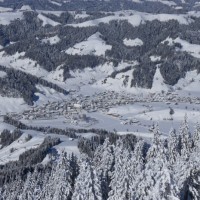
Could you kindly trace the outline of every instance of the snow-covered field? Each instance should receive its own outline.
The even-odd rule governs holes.
[[[38,15],[38,20],[39,18],[42,22],[43,27],[44,26],[48,25],[55,26],[60,25],[60,23],[54,21],[41,14]]]
[[[62,4],[54,1],[49,0],[49,2],[53,4],[58,6],[62,6]]]
[[[42,86],[43,85],[38,85],[36,86],[37,88],[40,92],[34,94],[40,98],[35,102],[35,105],[41,105],[47,102],[52,102],[59,101],[63,99],[66,99],[66,96],[64,94],[56,92],[54,89]]]
[[[48,43],[52,45],[56,44],[60,42],[60,38],[58,36],[54,36],[52,37],[43,39],[42,42],[44,43]]]
[[[9,145],[0,150],[0,163],[1,165],[6,163],[10,161],[14,161],[18,160],[20,155],[26,151],[32,149],[36,148],[40,145],[41,145],[45,138],[45,137],[49,136],[53,138],[57,138],[59,137],[61,141],[61,143],[53,147],[59,153],[64,150],[69,153],[69,154],[73,152],[75,155],[79,156],[79,151],[77,145],[77,141],[76,139],[72,140],[68,137],[63,135],[50,134],[46,134],[41,132],[30,130],[22,130],[23,132],[22,136],[20,138]],[[3,128],[13,130],[13,127],[10,127],[6,125],[2,122],[0,122],[0,130]],[[26,139],[29,135],[33,136],[32,137],[28,142]]]
[[[117,11],[119,12],[115,12],[114,15],[101,18],[80,23],[76,24],[70,24],[70,26],[79,27],[97,26],[101,23],[109,23],[110,21],[117,20],[127,20],[133,26],[138,26],[142,23],[144,23],[147,21],[152,21],[157,19],[158,20],[164,22],[171,20],[176,20],[181,24],[188,24],[192,22],[191,16],[193,16],[197,15],[197,13],[181,14],[155,14],[145,13],[134,11]]]
[[[97,32],[98,33],[96,33],[88,38],[86,41],[82,41],[82,42],[77,44],[71,48],[70,48],[67,50],[66,51],[67,54],[76,55],[74,54],[85,55],[94,55],[101,56],[105,55],[105,51],[108,50],[110,50],[112,48],[111,46],[106,44],[106,42],[102,39],[101,38],[101,34]]]
[[[9,12],[14,10],[12,8],[0,7],[0,11],[1,13],[4,12]],[[1,1],[0,0],[0,2],[1,2]]]
[[[6,76],[7,75],[6,72],[2,71],[0,71],[0,78],[2,78]]]
[[[48,72],[45,70],[34,61],[28,58],[24,58],[25,52],[17,53],[13,55],[8,55],[3,51],[1,52],[0,53],[0,65],[13,68],[19,70],[20,70],[38,77],[47,76]]]
[[[166,42],[168,42],[168,45],[173,45],[175,43],[179,43],[181,46],[180,51],[184,51],[187,52],[193,56],[193,57],[200,58],[200,45],[194,44],[192,44],[187,41],[180,39],[179,37],[173,40],[173,39],[168,37],[165,41],[163,41],[163,43]]]
[[[137,46],[142,46],[143,45],[143,41],[141,39],[137,38],[133,40],[131,39],[124,39],[123,41],[126,46],[132,46],[130,47]]]
[[[174,1],[162,0],[147,0],[145,1],[155,2],[159,2],[166,5],[171,6],[176,6],[177,5]]]
[[[13,126],[3,122],[2,116],[0,119],[0,134],[3,130],[7,129],[5,130],[13,131],[16,127]]]
[[[23,17],[23,13],[21,12],[0,12],[0,24],[5,25],[9,25],[11,21],[19,19],[22,19]]]
[[[170,129],[174,127],[178,130],[180,125],[183,120],[185,115],[187,114],[191,130],[193,130],[193,126],[199,121],[200,117],[200,104],[178,103],[176,106],[176,103],[155,102],[139,103],[139,102],[132,105],[116,106],[110,109],[106,112],[99,112],[99,111],[87,113],[87,116],[96,120],[98,122],[87,127],[82,127],[81,123],[73,124],[68,121],[62,116],[58,116],[53,118],[45,119],[40,119],[22,120],[23,123],[30,125],[41,127],[47,127],[47,126],[64,129],[67,127],[70,128],[84,128],[89,129],[93,128],[100,129],[105,129],[111,131],[115,130],[121,132],[133,133],[136,132],[139,136],[139,132],[149,134],[149,130],[154,123],[158,123],[162,132],[167,135],[169,133]],[[174,114],[170,115],[170,109],[173,109]]]
[[[18,160],[20,155],[26,151],[30,149],[37,148],[44,140],[44,136],[43,136],[39,134],[34,133],[34,131],[29,131],[28,131],[22,135],[19,139],[15,141],[11,144],[7,146],[2,149],[0,149],[0,164],[4,164],[10,161],[14,161]],[[27,141],[26,142],[27,135],[28,137],[28,132],[30,132],[31,135],[33,135],[33,137],[31,140]]]
[[[6,115],[4,114],[9,113],[15,112],[17,113],[22,111],[26,109],[28,109],[29,106],[24,102],[23,98],[16,98],[6,97],[2,97],[0,94],[0,115]]]

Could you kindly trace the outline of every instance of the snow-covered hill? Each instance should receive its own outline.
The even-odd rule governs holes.
[[[0,58],[1,58],[0,65],[7,67],[1,70],[1,77],[2,81],[10,79],[11,73],[17,73],[21,72],[33,76],[31,79],[36,79],[32,93],[25,102],[32,101],[34,105],[39,105],[39,102],[45,102],[51,99],[55,100],[68,98],[62,94],[62,89],[67,91],[74,90],[81,93],[99,90],[113,90],[117,92],[138,93],[147,93],[172,92],[182,93],[189,88],[194,87],[192,94],[199,96],[196,90],[198,84],[199,62],[199,51],[200,53],[198,30],[200,13],[196,11],[185,12],[177,14],[149,13],[131,10],[112,12],[98,12],[91,13],[84,11],[83,12],[45,11],[40,10],[34,11],[25,5],[21,10],[12,11],[3,9],[0,15],[0,21],[3,26],[0,43],[1,47]],[[10,83],[4,83],[3,89],[0,93],[4,99],[9,96],[20,100],[22,88],[17,85],[13,89]],[[38,83],[38,79],[48,81],[48,84]],[[189,81],[186,75],[190,73],[193,74]],[[185,84],[179,85],[181,81],[184,80]],[[24,31],[24,23],[28,25]],[[31,92],[26,90],[25,94]],[[8,91],[6,87],[10,88]]]
[[[120,200],[124,199],[165,200],[198,200],[200,196],[200,176],[199,161],[200,127],[198,123],[200,118],[200,10],[200,3],[195,0],[186,1],[182,0],[68,0],[0,0],[0,188],[0,199],[5,200],[47,199],[90,200]]]

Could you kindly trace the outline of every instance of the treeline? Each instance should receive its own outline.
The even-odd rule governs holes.
[[[19,156],[19,160],[17,161],[11,161],[3,165],[0,165],[0,185],[1,187],[5,184],[11,183],[16,180],[17,176],[18,177],[19,175],[21,180],[25,180],[27,176],[28,172],[32,172],[33,171],[36,164],[41,163],[48,153],[50,153],[53,146],[57,145],[61,142],[59,138],[56,138],[46,137],[43,142],[39,147],[32,149],[26,151]],[[7,135],[7,139],[9,139],[9,135]],[[13,152],[16,149],[12,149]]]
[[[30,5],[32,9],[43,10],[47,10],[64,11],[68,10],[69,11],[82,11],[82,10],[90,12],[97,12],[101,11],[106,12],[113,11],[126,10],[130,10],[130,9],[139,11],[157,13],[178,13],[185,12],[192,9],[198,10],[198,6],[195,7],[195,2],[199,2],[196,0],[188,2],[190,3],[184,4],[178,0],[174,0],[177,4],[177,6],[182,6],[182,9],[175,9],[170,6],[169,6],[158,1],[148,2],[150,1],[142,1],[138,3],[133,1],[125,0],[121,0],[99,1],[101,0],[93,1],[85,1],[81,0],[67,1],[59,1],[53,0],[57,3],[53,3],[47,0],[37,0],[33,1],[33,0],[29,1],[11,0],[6,0],[8,1],[4,1],[0,2],[0,6],[11,7],[15,9],[20,9],[22,5]]]
[[[108,130],[100,129],[77,129],[69,128],[63,129],[48,127],[37,127],[27,125],[23,123],[18,120],[14,119],[11,116],[5,115],[3,117],[3,122],[4,122],[13,126],[17,128],[17,129],[28,130],[33,130],[42,132],[48,134],[53,134],[64,135],[75,139],[80,137],[76,134],[81,133],[83,137],[85,133],[92,133],[96,134],[105,138],[109,136],[110,135],[116,135],[115,133],[107,131]]]
[[[2,131],[0,136],[0,140],[1,148],[5,148],[4,147],[9,145],[13,142],[15,141],[23,135],[21,134],[23,134],[21,130],[17,129],[16,128],[13,132],[9,132],[11,131],[5,129],[5,130]]]
[[[19,96],[23,97],[24,101],[29,105],[33,105],[33,102],[37,100],[39,98],[34,94],[37,92],[41,92],[37,89],[36,85],[40,85],[51,88],[65,95],[69,94],[68,93],[67,91],[61,88],[57,85],[40,78],[38,78],[30,74],[28,74],[24,72],[10,68],[5,68],[7,67],[0,66],[0,70],[6,72],[6,76],[0,78],[0,86],[1,84],[0,93],[3,94],[7,94],[11,93],[13,97]]]
[[[124,147],[128,149],[133,150],[135,145],[137,142],[137,138],[135,135],[129,134],[122,136],[119,135],[115,133],[107,133],[106,135],[101,133],[97,136],[92,136],[90,139],[84,138],[84,134],[82,135],[83,137],[79,138],[78,145],[78,147],[81,153],[88,155],[88,156],[93,158],[94,156],[94,154],[97,148],[102,145],[105,141],[107,139],[109,140],[111,144],[116,145],[117,140],[120,139],[124,142],[123,143]],[[149,145],[146,143],[145,144],[147,149]],[[96,131],[92,132],[95,133],[95,132]]]

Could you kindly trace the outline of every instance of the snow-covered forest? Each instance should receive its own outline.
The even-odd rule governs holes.
[[[100,145],[90,154],[83,153],[78,157],[73,154],[67,153],[63,150],[59,157],[55,154],[48,153],[49,158],[47,163],[33,165],[17,174],[12,180],[5,172],[7,169],[2,174],[3,166],[0,171],[1,181],[1,200],[13,200],[17,199],[22,200],[44,200],[72,200],[132,200],[187,200],[191,199],[200,200],[200,161],[199,157],[200,149],[200,125],[197,123],[193,133],[189,132],[187,118],[186,116],[178,130],[171,129],[168,137],[163,137],[156,123],[151,130],[154,135],[153,140],[145,141],[144,139],[132,137],[120,137],[113,141],[111,137],[105,139],[102,145]]]
[[[200,4],[199,0],[0,0],[0,200],[200,200],[200,119]]]

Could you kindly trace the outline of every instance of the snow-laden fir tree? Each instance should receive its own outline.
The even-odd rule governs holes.
[[[96,171],[92,165],[91,161],[89,158],[85,157],[86,158],[82,158],[80,164],[80,172],[76,180],[73,193],[72,200],[102,200],[102,193],[101,186],[98,174],[97,175]]]
[[[63,151],[60,156],[56,167],[56,173],[54,181],[54,184],[55,192],[53,196],[53,200],[67,200],[71,199],[72,191],[72,170],[71,168],[69,159],[67,157],[67,153],[64,151]]]
[[[191,173],[187,181],[188,188],[189,189],[185,191],[186,196],[185,194],[185,196],[189,199],[198,200],[200,199],[200,168],[197,169],[193,169],[192,168]]]
[[[171,129],[169,133],[168,140],[168,155],[169,163],[172,164],[175,162],[176,162],[176,160],[179,155],[179,151],[178,147],[179,143],[179,138],[176,133],[176,130],[175,129]]]
[[[128,162],[129,169],[128,172],[129,173],[131,174],[129,182],[130,182],[130,196],[132,200],[135,196],[135,190],[136,186],[140,180],[140,176],[139,175],[144,172],[143,171],[145,166],[144,159],[144,141],[140,140],[139,140],[136,145],[134,151],[131,155],[131,159]]]
[[[159,154],[161,153],[161,148],[163,148],[163,144],[162,142],[161,135],[162,135],[159,129],[159,128],[158,124],[154,124],[152,128],[154,136],[153,138],[153,142],[151,146],[151,147],[148,152],[147,157],[148,160],[152,158],[154,158]]]
[[[104,145],[99,146],[95,152],[93,162],[96,170],[100,178],[102,191],[104,200],[105,199],[107,199],[110,189],[109,185],[110,185],[111,178],[114,165],[114,152],[113,145],[110,144],[109,139],[110,138],[106,138],[106,139],[103,144]]]
[[[40,194],[41,196],[43,182],[42,175],[43,175],[40,171],[40,167],[38,166],[36,166],[34,171],[31,176],[31,187],[29,189],[30,192],[31,190],[30,194],[31,192],[32,196],[31,198],[35,200],[39,200],[40,198]]]
[[[191,135],[189,131],[189,127],[188,122],[187,115],[185,115],[184,120],[181,125],[180,128],[179,137],[180,135],[180,142],[179,146],[181,153],[181,155],[186,157],[186,159],[188,155],[191,150],[192,144]]]
[[[27,178],[24,184],[23,190],[20,196],[19,195],[19,200],[23,200],[25,199],[30,200],[34,199],[33,193],[34,191],[34,186],[35,182],[33,181],[35,181],[33,177],[31,172],[29,172],[27,176]]]
[[[53,176],[55,169],[56,165],[54,163],[50,163],[44,167],[45,171],[43,176],[43,180],[42,191],[39,196],[39,200],[46,199],[44,198],[49,199],[47,198],[52,199],[53,195],[53,190],[51,190],[51,188],[53,185]]]
[[[148,152],[147,157],[145,168],[142,172],[142,173],[137,175],[140,177],[136,180],[133,199],[135,199],[140,200],[138,199],[147,200],[167,200],[174,199],[178,200],[178,196],[176,193],[176,187],[175,185],[174,187],[172,174],[170,168],[168,167],[166,151],[165,147],[162,140],[161,139],[161,134],[159,130],[158,125],[156,125],[153,130],[154,134],[154,136],[153,143]]]
[[[43,187],[43,190],[41,196],[43,198],[46,200],[52,200],[55,192],[55,185],[54,180],[56,176],[56,164],[53,164],[52,166],[51,173],[47,175],[49,177],[46,177],[45,184]]]
[[[75,178],[77,177],[79,173],[78,158],[72,153],[73,154],[69,155],[70,166],[72,171],[71,175],[72,187],[73,188],[75,182]]]
[[[115,161],[114,170],[112,173],[111,181],[110,185],[111,191],[109,192],[109,196],[108,200],[118,200],[116,199],[126,200],[130,199],[130,184],[129,182],[131,178],[129,176],[133,174],[130,174],[128,163],[129,165],[130,156],[130,152],[129,154],[128,150],[123,148],[123,144],[121,139],[118,139],[116,145],[114,149]]]
[[[67,200],[71,198],[72,192],[72,177],[71,179],[72,174],[72,170],[70,164],[70,162],[65,151],[62,151],[62,152],[59,157],[53,165],[49,179],[48,181],[47,179],[47,183],[43,188],[43,192],[42,197],[46,199],[47,200],[51,200],[55,199],[58,200],[62,199],[63,200]]]
[[[30,173],[29,171],[27,178],[25,182],[24,187],[19,199],[23,199],[26,198],[27,200],[31,199],[30,200],[34,199],[35,200],[40,200],[43,198],[41,197],[44,183],[43,180],[43,176],[45,176],[49,174],[45,174],[43,170],[43,166],[38,165],[34,167],[36,168],[35,169],[33,173]]]
[[[1,188],[1,192],[0,199],[5,200],[7,199],[5,198],[8,198],[10,193],[13,193],[12,187],[11,183],[10,185],[7,184],[5,185]]]
[[[133,176],[131,176],[135,179],[133,180],[131,181],[134,182],[134,180],[135,180],[137,175],[141,173],[144,169],[144,152],[145,144],[143,140],[138,140],[138,141],[135,146],[135,148],[133,152],[132,154],[131,152],[131,159],[129,161],[129,165],[131,173],[133,173]]]
[[[24,183],[21,179],[19,175],[18,177],[17,175],[16,180],[9,184],[4,185],[1,191],[0,199],[3,200],[14,200],[19,199],[19,197],[22,191]]]
[[[117,199],[127,200],[132,199],[134,195],[133,196],[135,184],[138,174],[141,174],[143,169],[144,169],[144,160],[143,156],[144,152],[144,142],[140,140],[136,143],[135,147],[133,152],[128,150],[129,149],[124,148],[123,142],[120,138],[117,142],[115,149],[115,161],[114,170],[112,174],[112,179],[110,185],[111,190],[109,193],[109,200],[119,200]]]
[[[200,125],[198,122],[195,127],[193,138],[193,140],[194,148],[198,148],[200,145]]]

